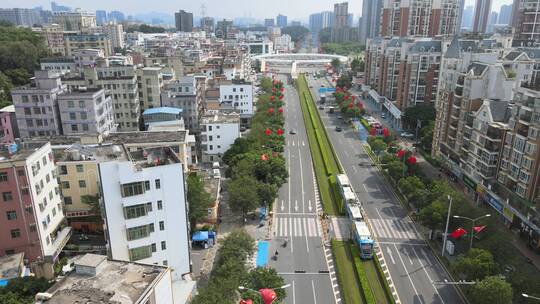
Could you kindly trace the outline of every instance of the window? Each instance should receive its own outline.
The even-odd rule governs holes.
[[[163,260],[163,264],[164,266],[168,266],[168,261],[167,260]]]
[[[72,205],[72,198],[68,196],[64,196],[64,204],[67,205]]]
[[[74,112],[70,113],[69,112],[69,116],[70,120],[76,120],[76,113],[72,113]]]
[[[76,170],[79,174],[80,173],[84,172],[84,169],[83,165],[79,164],[80,165],[76,165]]]
[[[25,171],[22,169],[21,169],[17,171],[19,177],[20,176],[25,176]]]
[[[0,182],[6,182],[8,181],[8,177],[6,172],[0,172]]]
[[[150,182],[148,181],[146,181],[144,182],[145,186],[145,190],[150,190]]]
[[[83,180],[79,180],[78,183],[79,183],[79,187],[82,188],[86,188],[86,182]]]
[[[68,101],[68,108],[74,108],[74,101]]]
[[[77,130],[78,132],[78,125],[74,124],[71,125],[71,130],[76,132]]]
[[[160,179],[156,179],[155,182],[156,189],[160,189]]]
[[[56,215],[56,209],[57,208],[53,207],[52,212],[53,217],[57,216]]]
[[[142,182],[132,182],[134,183],[130,183],[121,185],[121,189],[122,197],[128,197],[142,194],[144,193],[143,184]]]
[[[68,174],[67,167],[66,165],[62,165],[58,168],[60,169],[59,172],[60,170],[60,175],[66,175]]]
[[[150,233],[149,228],[148,230],[148,225],[142,225],[144,226],[139,226],[127,229],[127,237],[128,241],[135,240],[147,237]]]
[[[84,124],[86,123],[82,124],[82,130],[84,131],[88,131],[89,129],[89,128],[88,124]]]
[[[158,210],[162,210],[162,202],[163,201],[159,200],[157,202],[157,208]]]
[[[151,250],[151,246],[144,246],[140,247],[129,249],[129,255],[130,261],[135,261],[151,257],[152,254]]]
[[[80,117],[82,120],[86,120],[87,118],[87,113],[85,112],[81,112],[80,115]]]
[[[36,224],[32,223],[34,224],[30,224],[29,226],[29,230],[32,232],[36,232],[37,230]]]
[[[151,250],[152,252],[156,252],[157,250],[156,245],[157,244],[153,243],[151,245]]]
[[[16,211],[7,211],[6,213],[8,221],[9,220],[16,220],[17,218]]]
[[[12,238],[19,238],[21,235],[20,229],[13,229],[10,231],[11,237]]]
[[[150,222],[149,227],[150,232],[154,232],[155,231],[154,224],[155,223],[151,223]]]
[[[164,223],[164,221],[160,221],[159,224],[160,231],[161,231],[165,230]]]
[[[161,250],[166,250],[166,242],[165,241],[161,241]]]
[[[64,189],[70,189],[70,185],[69,181],[62,181],[61,184],[61,188]]]
[[[85,108],[85,101],[79,101],[79,108]]]
[[[6,201],[11,201],[13,199],[12,194],[12,192],[4,192],[2,193],[3,201],[8,202]]]
[[[124,207],[124,215],[125,219],[129,219],[136,218],[144,216],[146,216],[151,209],[151,204],[140,204],[132,206]]]
[[[15,250],[11,249],[7,250],[5,250],[5,254],[8,255],[10,255],[15,254]]]

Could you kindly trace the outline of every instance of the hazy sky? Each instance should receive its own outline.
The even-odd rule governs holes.
[[[259,19],[273,17],[280,13],[288,16],[290,20],[296,19],[307,20],[309,14],[325,10],[333,10],[333,4],[342,1],[336,0],[190,0],[157,0],[152,1],[144,0],[63,0],[57,0],[57,4],[66,5],[72,7],[79,7],[91,11],[98,9],[111,10],[118,10],[122,11],[126,14],[134,14],[153,12],[172,13],[181,9],[192,12],[196,15],[200,15],[202,3],[206,6],[207,15],[212,16],[229,18],[238,17],[253,17]],[[50,1],[36,0],[1,0],[0,7],[25,7],[29,8],[37,6],[42,6],[47,9],[50,9]],[[362,0],[349,1],[349,12],[354,14],[356,18],[361,15]],[[493,10],[498,12],[501,4],[509,3],[513,0],[493,0]],[[474,0],[466,0],[466,5],[474,5]]]

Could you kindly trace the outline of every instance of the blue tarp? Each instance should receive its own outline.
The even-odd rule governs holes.
[[[9,279],[0,279],[0,287],[3,287],[7,286]]]
[[[269,245],[267,241],[259,241],[258,244],[257,256],[256,261],[256,266],[259,267],[264,267],[267,263],[268,257],[268,253]]]
[[[192,237],[192,241],[207,241],[209,236],[208,233],[208,231],[197,231],[199,232],[195,232]]]

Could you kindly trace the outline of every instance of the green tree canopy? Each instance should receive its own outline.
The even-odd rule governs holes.
[[[365,62],[361,59],[358,57],[357,57],[353,59],[350,64],[351,70],[355,72],[364,72],[365,66]]]
[[[434,106],[430,105],[416,105],[418,106],[413,106],[406,109],[404,113],[402,121],[403,121],[405,125],[409,128],[416,128],[418,120],[421,120],[422,126],[428,124],[429,121],[435,121],[435,110]]]
[[[340,76],[336,82],[336,86],[338,87],[350,89],[352,86],[352,81],[351,77],[347,74],[344,74]],[[339,63],[339,67],[341,64],[338,59],[334,59],[332,60],[337,60]]]
[[[440,201],[436,200],[426,207],[421,210],[418,216],[421,223],[432,230],[441,229],[444,222],[446,218],[447,212],[447,206]]]
[[[330,42],[331,38],[331,33],[332,29],[330,28],[325,28],[319,31],[319,41],[324,44],[323,45]],[[324,51],[327,53],[330,53],[328,52]]]
[[[399,187],[403,193],[409,200],[413,197],[415,193],[421,190],[425,189],[425,186],[421,179],[416,176],[409,176],[399,180],[399,184],[398,182]]]
[[[288,26],[281,29],[281,33],[283,34],[287,34],[291,36],[291,40],[296,43],[304,39],[309,32],[309,29],[306,28],[302,26]]]
[[[342,65],[341,61],[337,58],[335,58],[331,60],[331,65],[334,71],[338,71],[341,67]]]
[[[483,249],[471,248],[466,254],[459,256],[454,265],[454,268],[460,273],[465,276],[466,280],[481,280],[488,276],[496,273],[496,265],[493,256],[489,251]]]
[[[404,176],[404,171],[406,175],[407,166],[400,160],[396,160],[388,163],[386,168],[387,168],[389,175],[397,181],[398,180]]]
[[[272,87],[272,79],[268,77],[263,77],[260,82],[260,85],[263,91],[269,94],[271,93]]]
[[[387,149],[387,145],[381,137],[374,137],[370,136],[369,138],[368,136],[368,143],[375,154],[378,154],[386,150]]]
[[[254,179],[250,177],[239,177],[231,180],[228,186],[229,200],[229,204],[231,209],[236,212],[240,213],[244,216],[248,213],[253,211],[262,204],[257,192],[258,188],[258,182]]]
[[[420,130],[419,134],[420,138],[420,142],[422,149],[428,152],[430,152],[432,148],[432,144],[434,131],[435,123],[434,121],[429,121],[427,125],[423,126]]]
[[[267,268],[257,267],[249,272],[244,284],[245,287],[255,290],[258,290],[262,288],[269,288],[274,289],[281,286],[285,285],[285,281],[282,277],[278,275],[277,271],[273,268]],[[277,296],[276,304],[284,300],[286,296],[286,289],[276,289],[275,291],[278,297]],[[259,296],[255,295],[251,292],[244,292],[242,298],[249,298],[254,300],[254,303],[259,303]]]
[[[141,24],[137,25],[130,25],[126,27],[126,32],[130,33],[134,32],[149,33],[165,33],[166,29],[162,27],[151,26],[146,24]]]
[[[193,172],[188,175],[187,182],[187,199],[189,207],[189,217],[192,230],[195,228],[196,222],[202,220],[206,218],[208,214],[208,208],[212,207],[213,200],[211,194],[206,191],[204,187],[204,182],[196,172]]]
[[[321,47],[324,53],[332,54],[336,54],[340,55],[347,56],[351,54],[360,54],[366,47],[358,42],[331,43],[328,43],[330,39],[331,35],[331,28],[328,32],[328,40],[322,40],[327,37],[321,37],[321,33],[319,37],[322,44]],[[327,33],[322,33],[325,35]]]
[[[495,303],[500,304],[512,304],[512,295],[513,293],[511,285],[498,276],[490,276],[477,283],[472,286],[470,293],[470,297],[471,303],[478,304],[491,304]]]

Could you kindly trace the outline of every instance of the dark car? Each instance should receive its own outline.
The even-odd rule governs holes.
[[[324,110],[324,107],[323,106],[319,106],[318,109],[320,110]]]
[[[335,129],[335,131],[340,132],[342,131],[342,128],[340,126],[336,126]]]
[[[291,129],[289,132],[289,134],[293,134],[291,135],[297,134],[297,131],[295,129]]]

